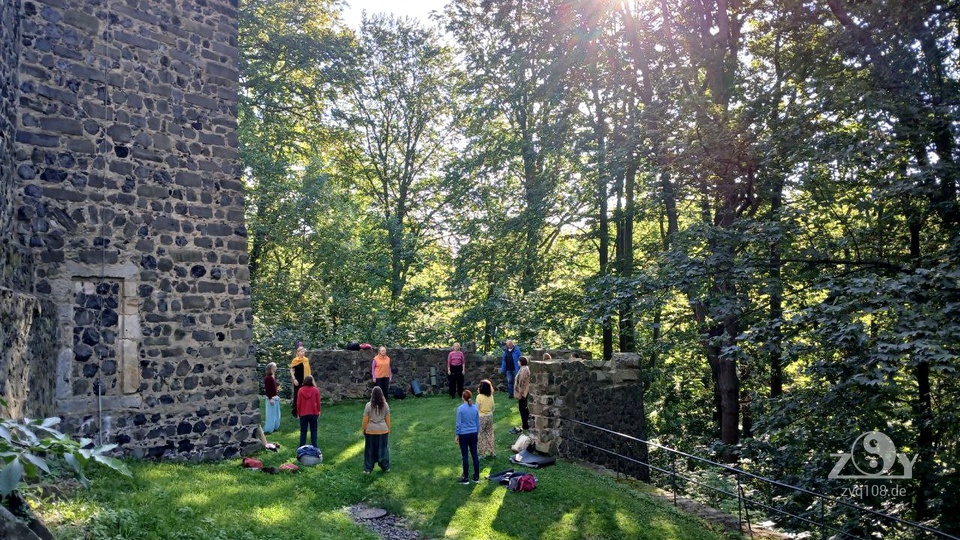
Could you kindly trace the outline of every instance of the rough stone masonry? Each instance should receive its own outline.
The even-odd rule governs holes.
[[[0,312],[4,342],[14,344],[0,358],[8,414],[58,414],[70,432],[117,444],[132,456],[210,458],[234,456],[254,444],[254,429],[260,422],[252,338],[247,246],[236,136],[238,87],[237,8],[235,0],[0,0],[0,80],[4,86],[0,96],[0,181],[0,229],[10,241],[0,245]]]

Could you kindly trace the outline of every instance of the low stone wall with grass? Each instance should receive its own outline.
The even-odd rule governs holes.
[[[627,456],[636,461],[647,461],[647,446],[564,419],[576,420],[642,439],[646,437],[646,431],[639,357],[634,354],[615,354],[612,360],[607,362],[576,358],[531,361],[531,386],[530,409],[533,435],[537,451],[592,462],[646,481],[649,474],[647,468],[627,459],[621,459],[599,449]]]

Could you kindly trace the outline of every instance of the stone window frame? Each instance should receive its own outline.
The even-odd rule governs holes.
[[[114,396],[121,397],[139,393],[141,379],[139,349],[143,336],[140,322],[139,269],[131,263],[108,265],[93,267],[68,262],[63,269],[64,278],[53,281],[54,297],[66,299],[73,297],[76,282],[103,280],[117,281],[120,285],[118,306],[117,367],[117,376],[119,380],[119,392]],[[72,401],[88,399],[73,396],[71,388],[73,380],[73,302],[63,302],[59,307],[59,323],[62,330],[63,340],[57,363],[57,396]]]

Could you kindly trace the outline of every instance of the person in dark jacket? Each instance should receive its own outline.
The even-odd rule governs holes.
[[[292,360],[289,366],[292,385],[291,393],[292,403],[292,414],[295,419],[298,415],[298,393],[303,384],[305,377],[312,375],[311,371],[309,359],[306,355],[306,348],[299,341],[296,355]]]
[[[514,341],[508,339],[505,343],[505,347],[503,352],[501,366],[501,373],[506,375],[508,390],[508,398],[514,398],[514,381],[516,373],[519,369],[519,359],[521,355],[520,349],[514,345]]]

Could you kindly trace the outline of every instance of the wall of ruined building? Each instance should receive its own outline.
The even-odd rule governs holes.
[[[646,462],[648,449],[642,444],[573,421],[577,421],[641,439],[646,439],[646,426],[642,403],[643,389],[640,376],[640,361],[636,354],[617,354],[608,362],[579,359],[557,359],[531,362],[531,388],[530,407],[533,437],[538,451],[598,464],[641,479],[648,479],[649,471],[635,461]],[[629,457],[625,459],[614,456],[610,452]]]
[[[19,0],[1,0],[0,5],[0,345],[0,397],[8,404],[0,409],[3,414],[20,416],[43,411],[39,404],[28,406],[31,366],[29,351],[30,329],[35,318],[40,319],[40,303],[32,294],[33,269],[29,252],[21,248],[13,236],[14,215],[16,210],[14,200],[15,188],[14,143],[16,131],[15,121],[18,98],[18,74],[20,45]]]
[[[14,150],[15,125],[14,121],[17,102],[17,73],[19,62],[19,0],[0,0],[0,261],[2,272],[0,276],[0,285],[9,287],[16,264],[11,267],[7,265],[10,249],[10,240],[14,209],[13,200],[14,180],[13,154]]]
[[[13,192],[5,209],[13,239],[31,261],[31,287],[38,306],[24,341],[31,363],[45,367],[28,378],[28,403],[45,402],[63,418],[67,430],[115,443],[132,456],[209,458],[234,455],[255,444],[254,429],[259,422],[255,364],[251,349],[251,316],[246,234],[236,132],[238,73],[236,4],[225,0],[153,2],[134,0],[20,0],[19,4],[4,3],[4,18],[12,4],[20,37],[15,69],[17,97],[13,158]]]

